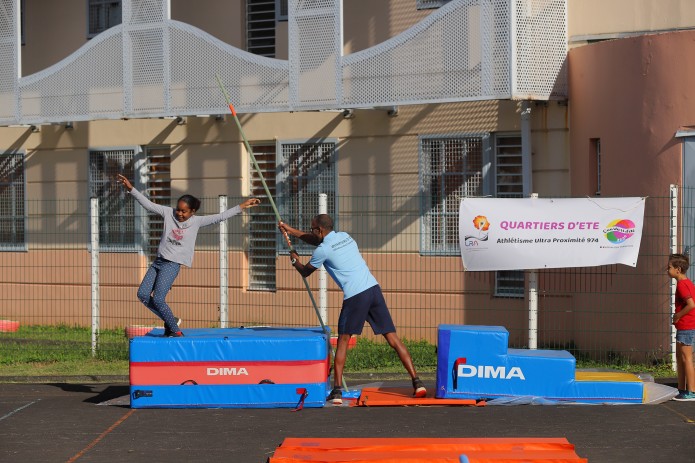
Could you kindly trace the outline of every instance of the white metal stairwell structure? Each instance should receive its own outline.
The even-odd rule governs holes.
[[[63,60],[33,75],[21,76],[20,0],[0,0],[0,125],[41,124],[109,119],[163,117],[226,113],[227,108],[214,79],[219,74],[238,112],[243,113],[344,109],[483,100],[542,100],[566,98],[567,0],[453,0],[402,33],[368,49],[343,56],[343,8],[351,4],[342,0],[288,0],[288,60],[261,57],[234,47],[193,26],[170,19],[170,0],[122,0],[123,23],[100,33]]]

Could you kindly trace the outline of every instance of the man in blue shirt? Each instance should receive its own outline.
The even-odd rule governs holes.
[[[389,344],[396,352],[412,380],[415,397],[426,397],[426,389],[418,376],[407,348],[396,334],[396,330],[379,285],[361,255],[357,245],[348,233],[333,231],[333,219],[328,214],[319,214],[312,219],[310,233],[305,233],[280,221],[279,228],[288,234],[316,247],[310,260],[306,265],[302,264],[296,251],[290,254],[292,265],[303,277],[307,277],[323,265],[328,273],[345,294],[338,322],[338,337],[334,363],[334,388],[327,399],[336,405],[342,404],[342,376],[347,354],[347,347],[351,336],[361,334],[365,322],[369,323],[375,334],[382,334]]]

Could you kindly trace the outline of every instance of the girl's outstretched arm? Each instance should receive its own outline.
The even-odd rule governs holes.
[[[127,190],[127,191],[131,191],[133,188],[133,186],[129,180],[124,176],[120,174],[117,174],[117,181],[123,185]]]
[[[146,197],[136,189],[133,186],[129,180],[124,176],[118,173],[117,177],[117,181],[122,184],[133,197],[147,210],[151,212],[159,214],[160,216],[164,216],[165,214],[170,213],[172,208],[156,204],[152,202]]]
[[[225,211],[224,212],[212,215],[200,216],[198,220],[201,227],[212,225],[228,219],[240,213],[244,209],[256,206],[261,203],[261,200],[257,198],[249,198],[244,202]]]
[[[261,202],[261,200],[257,198],[250,198],[245,201],[238,206],[242,209],[245,209],[259,205]]]

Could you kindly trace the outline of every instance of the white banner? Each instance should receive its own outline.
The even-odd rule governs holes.
[[[464,268],[470,271],[485,271],[598,266],[619,263],[636,267],[640,245],[644,218],[645,198],[628,197],[624,198],[575,198],[559,199],[525,198],[466,198],[461,201],[459,222],[460,244]]]

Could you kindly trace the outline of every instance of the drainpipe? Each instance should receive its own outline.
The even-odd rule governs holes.
[[[523,197],[537,198],[538,194],[532,193],[532,181],[531,116],[531,102],[526,100],[521,103],[521,127],[522,149],[522,167],[523,189]],[[538,271],[534,269],[527,270],[528,284],[528,345],[529,349],[537,349],[538,329]]]

